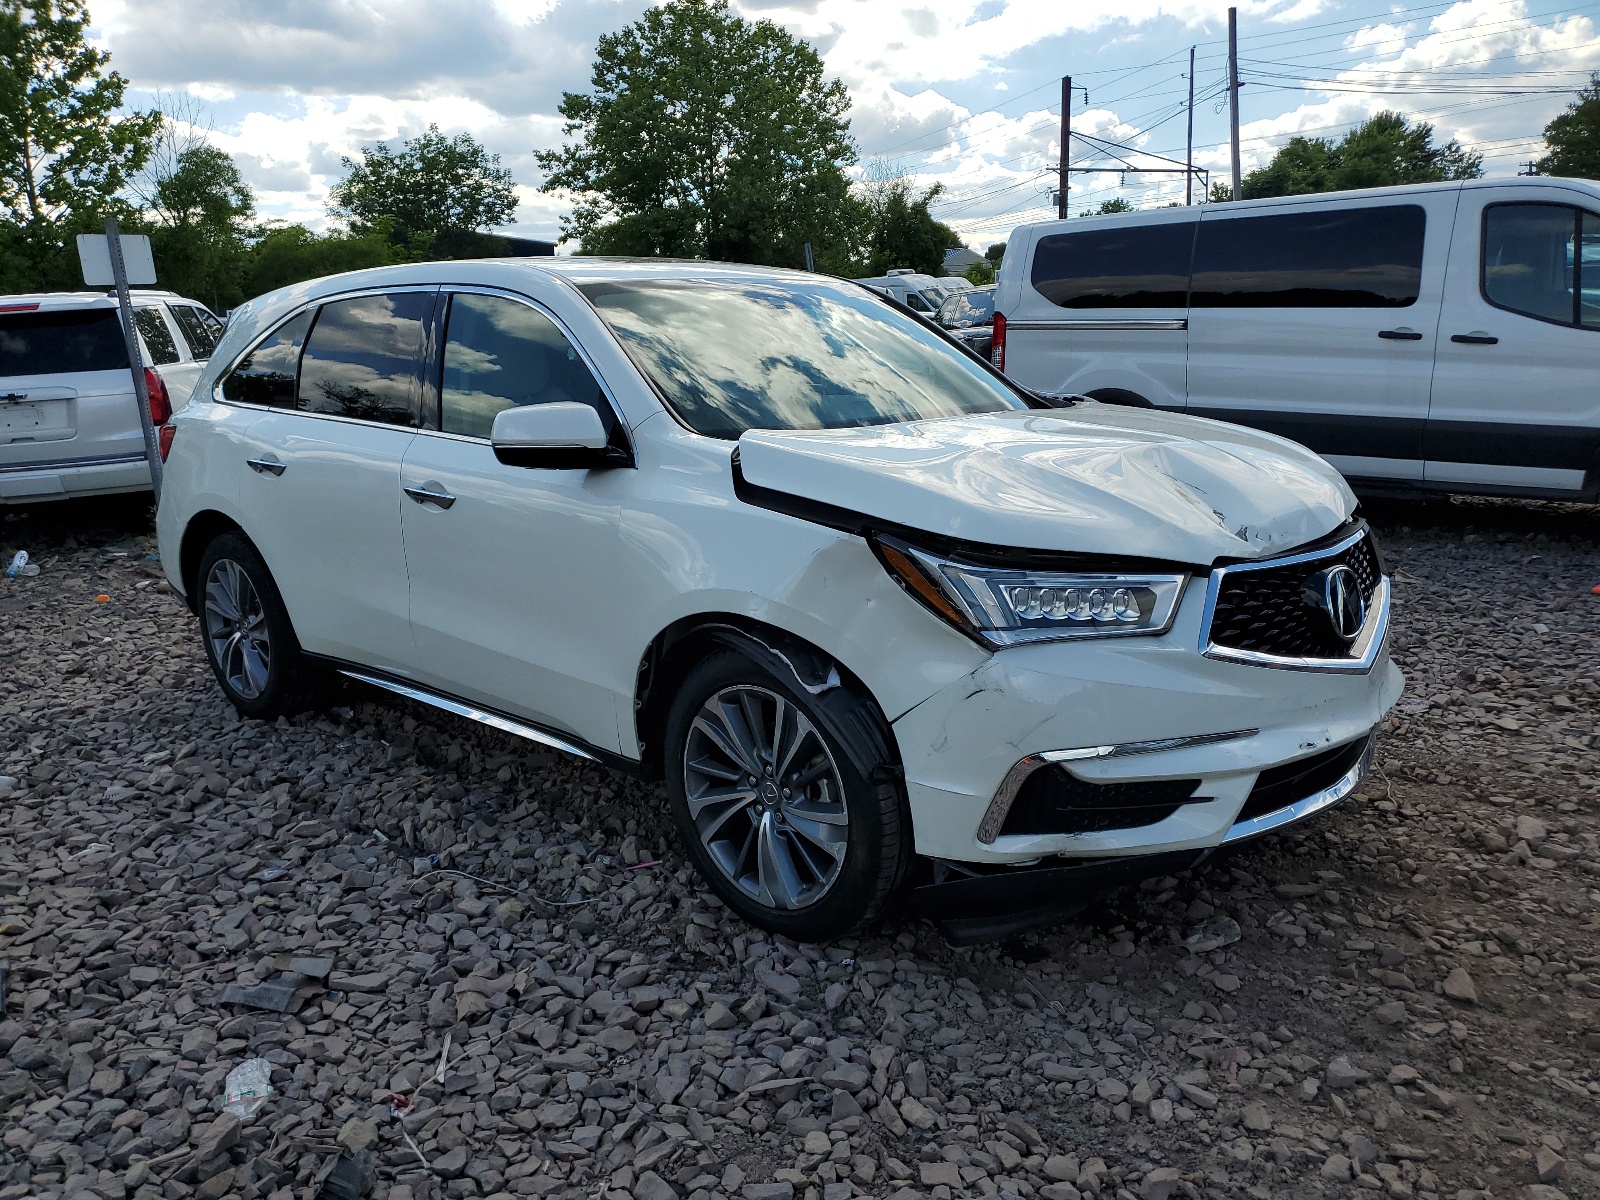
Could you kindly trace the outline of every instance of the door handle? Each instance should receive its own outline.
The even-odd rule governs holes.
[[[1479,331],[1475,331],[1465,334],[1456,334],[1451,336],[1452,343],[1483,345],[1497,344],[1499,339],[1495,336]]]
[[[247,465],[260,474],[269,474],[275,477],[283,474],[287,465],[273,457],[247,460]]]
[[[408,486],[403,488],[404,493],[420,504],[433,504],[442,509],[448,509],[455,503],[456,497],[444,490],[442,485],[431,480],[419,486]]]
[[[1419,341],[1423,339],[1423,334],[1405,327],[1395,329],[1378,331],[1378,337],[1386,340]]]

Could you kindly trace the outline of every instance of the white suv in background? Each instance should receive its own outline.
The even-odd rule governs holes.
[[[81,496],[150,490],[150,477],[117,299],[98,292],[0,296],[0,504],[23,504]],[[183,406],[222,331],[222,323],[204,306],[168,292],[136,290],[131,294],[155,423],[160,426],[174,408]]]
[[[1390,591],[1373,541],[1338,473],[1292,442],[1232,426],[1087,402],[1058,407],[1021,390],[922,322],[853,284],[813,274],[723,265],[556,259],[406,265],[325,279],[266,295],[237,310],[189,405],[174,416],[158,522],[163,567],[192,609],[221,690],[242,714],[267,720],[315,702],[332,676],[342,675],[665,784],[686,850],[719,896],[751,922],[798,938],[826,938],[874,917],[910,870],[929,882],[918,900],[965,937],[995,933],[1015,910],[1049,910],[1120,874],[1173,869],[1338,803],[1367,770],[1373,729],[1402,688],[1386,649]]]

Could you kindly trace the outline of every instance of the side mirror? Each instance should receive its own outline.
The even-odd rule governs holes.
[[[590,405],[572,402],[520,406],[504,409],[495,416],[491,431],[491,444],[497,459],[508,465],[539,469],[589,469],[632,464],[626,452],[610,445],[606,430],[596,410]]]

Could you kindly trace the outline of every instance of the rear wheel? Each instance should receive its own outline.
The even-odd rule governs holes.
[[[327,673],[305,660],[275,583],[256,549],[241,533],[222,533],[208,545],[197,570],[198,607],[202,638],[213,672],[224,694],[243,716],[269,720],[317,706],[326,694]]]
[[[825,940],[874,919],[898,884],[909,852],[897,786],[872,781],[861,768],[835,739],[812,697],[800,695],[762,668],[734,651],[722,651],[705,660],[686,680],[677,697],[667,726],[668,781],[675,821],[686,850],[712,889],[735,911],[756,926],[803,940]]]

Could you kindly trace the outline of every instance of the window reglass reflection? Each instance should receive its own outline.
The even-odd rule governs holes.
[[[853,427],[1025,408],[1023,400],[942,337],[848,284],[699,280],[658,280],[625,283],[595,282],[581,288],[678,415],[691,429],[709,436],[732,439],[747,429],[805,429]]]
[[[320,310],[302,356],[297,405],[303,411],[401,425],[410,424],[422,353],[424,324],[436,297],[430,292],[412,292],[366,296],[328,303]]]

